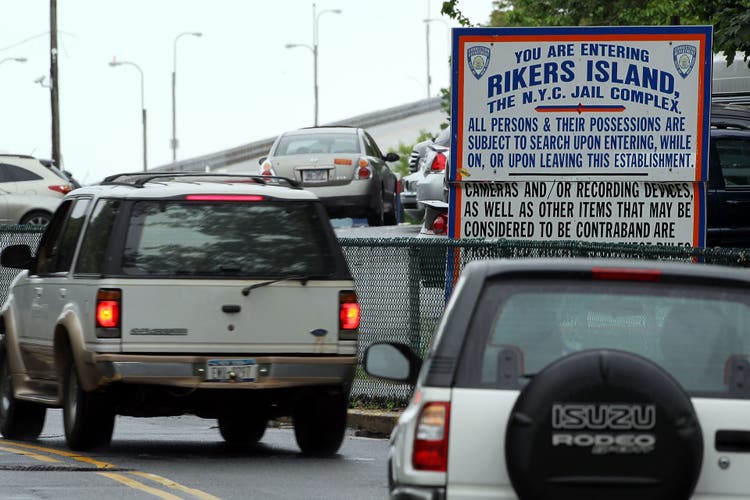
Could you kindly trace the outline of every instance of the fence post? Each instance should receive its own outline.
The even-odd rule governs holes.
[[[408,257],[408,305],[409,311],[408,315],[409,327],[409,342],[412,349],[415,353],[421,356],[420,345],[420,317],[421,313],[420,288],[420,249],[413,246],[409,246]]]

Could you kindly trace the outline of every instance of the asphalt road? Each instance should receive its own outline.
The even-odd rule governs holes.
[[[162,418],[140,418],[118,417],[112,444],[108,450],[95,453],[73,453],[65,446],[60,410],[50,410],[42,436],[36,442],[0,441],[0,499],[111,500],[143,498],[230,499],[382,499],[387,497],[386,468],[387,439],[358,437],[348,433],[338,455],[327,459],[305,457],[300,454],[291,427],[269,428],[259,445],[248,449],[234,449],[224,444],[214,421],[190,416]]]

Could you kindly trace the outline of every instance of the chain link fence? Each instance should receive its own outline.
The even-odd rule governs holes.
[[[739,267],[750,266],[750,252],[742,249],[678,247],[592,243],[572,241],[552,241],[490,240],[480,239],[450,240],[446,238],[404,238],[379,239],[339,238],[355,281],[362,310],[360,329],[360,360],[369,345],[376,342],[397,341],[410,345],[415,352],[422,354],[426,352],[443,312],[453,284],[452,276],[446,279],[449,259],[455,269],[453,275],[458,275],[466,263],[473,260],[495,258],[537,258],[544,257],[623,258],[657,260],[672,260]],[[360,369],[352,390],[352,400],[368,404],[391,407],[405,405],[411,394],[413,386],[376,381],[366,376]]]
[[[472,260],[498,258],[572,257],[611,257],[656,260],[678,260],[738,267],[750,267],[750,252],[743,249],[648,246],[558,241],[542,242],[538,241],[430,238],[401,237],[397,238],[339,238],[355,282],[362,311],[360,330],[360,361],[365,349],[374,342],[397,341],[410,345],[415,352],[422,354],[426,352],[443,312],[452,287],[452,276],[447,279],[449,257],[457,276],[465,264]],[[410,385],[381,382],[370,378],[359,368],[352,391],[352,400],[384,406],[402,406],[407,402],[413,389]],[[0,226],[0,249],[15,244],[27,244],[36,249],[42,229],[32,226]],[[0,301],[4,301],[10,284],[18,270],[0,267]]]

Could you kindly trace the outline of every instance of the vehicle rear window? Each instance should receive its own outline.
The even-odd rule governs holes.
[[[123,253],[122,270],[126,275],[141,276],[171,276],[180,277],[225,276],[278,277],[291,276],[328,276],[335,270],[336,257],[333,246],[324,229],[324,224],[331,225],[315,204],[310,202],[249,202],[139,201],[134,204]]]
[[[671,373],[686,390],[694,392],[728,392],[732,363],[746,365],[750,346],[750,305],[746,294],[720,288],[618,281],[594,282],[535,281],[487,285],[476,316],[486,320],[474,321],[468,347],[461,362],[461,370],[470,386],[493,387],[507,383],[508,364],[503,368],[503,360],[512,360],[517,366],[517,382],[521,384],[554,360],[573,352],[599,348],[626,350],[650,359]]]
[[[286,135],[281,138],[274,154],[276,156],[284,155],[307,154],[360,154],[360,149],[357,134],[316,134],[306,135]]]

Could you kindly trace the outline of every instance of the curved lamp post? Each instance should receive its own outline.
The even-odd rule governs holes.
[[[177,61],[177,42],[181,37],[185,36],[202,37],[202,32],[183,32],[176,36],[173,43],[173,60],[172,83],[172,138],[170,144],[172,151],[172,158],[173,164],[176,160],[176,153],[178,146],[178,141],[176,137],[176,83]]]
[[[305,44],[286,44],[285,48],[304,47],[312,51],[314,62],[314,126],[318,127],[318,110],[319,106],[318,87],[318,56],[319,52],[318,47],[318,30],[319,20],[322,15],[326,13],[331,13],[340,14],[342,9],[327,9],[316,13],[316,4],[313,2],[313,42],[312,46]]]
[[[143,144],[143,170],[147,172],[147,116],[144,97],[144,77],[142,69],[136,63],[128,61],[118,61],[114,59],[108,64],[113,67],[124,65],[134,66],[138,71],[140,75],[141,104],[142,114]]]

